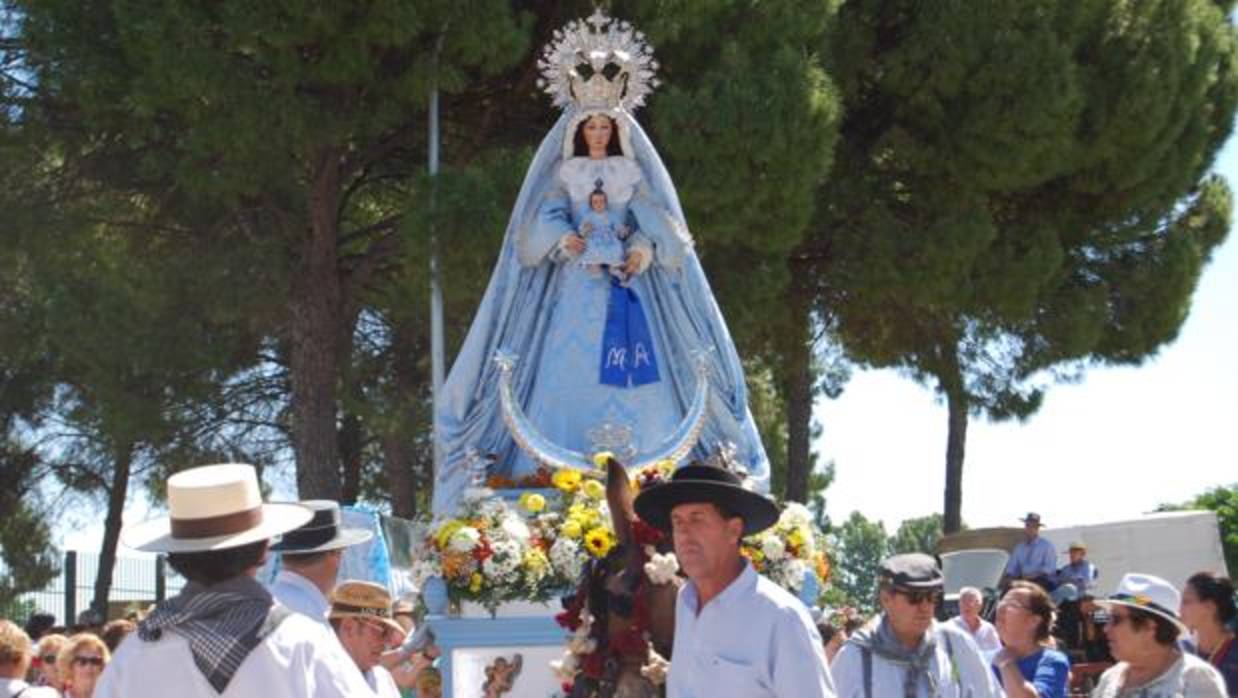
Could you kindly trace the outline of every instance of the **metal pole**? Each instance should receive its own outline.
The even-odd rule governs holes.
[[[77,551],[70,550],[65,552],[64,565],[64,589],[65,597],[64,610],[65,614],[64,623],[65,627],[71,627],[76,623],[77,609]]]
[[[166,597],[166,571],[165,567],[166,563],[165,556],[159,554],[155,560],[155,601],[158,603],[164,601]]]
[[[431,89],[428,119],[428,171],[430,182],[430,218],[431,348],[433,423],[434,428],[433,435],[433,464],[435,476],[439,473],[442,465],[442,456],[437,427],[441,393],[444,377],[443,303],[440,272],[439,251],[435,217],[440,138],[439,121],[439,94],[436,83]],[[443,38],[441,34],[434,52],[435,73]]]

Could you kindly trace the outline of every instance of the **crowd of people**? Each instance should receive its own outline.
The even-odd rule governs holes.
[[[361,580],[337,580],[343,548],[369,540],[371,532],[343,527],[336,502],[314,501],[292,504],[263,503],[254,469],[244,465],[219,465],[182,471],[167,480],[169,515],[125,530],[123,536],[128,547],[167,555],[168,564],[188,581],[181,592],[138,616],[101,625],[88,625],[69,635],[55,632],[49,617],[37,614],[24,628],[0,619],[0,698],[136,698],[174,694],[183,697],[256,696],[267,698],[318,696],[397,698],[413,687],[422,698],[435,698],[439,684],[431,664],[437,652],[426,632],[413,632],[413,607],[395,603],[384,586]],[[255,579],[271,549],[282,553],[283,570],[269,589]]]
[[[1072,544],[1068,565],[1050,570],[1052,545],[1039,536],[1039,516],[1025,516],[1025,538],[1014,550],[995,597],[973,586],[959,590],[957,616],[939,622],[945,578],[935,558],[919,553],[895,555],[881,562],[876,592],[880,613],[868,619],[849,609],[813,621],[807,609],[786,591],[761,577],[739,553],[738,540],[773,524],[779,514],[773,502],[744,488],[738,476],[714,465],[680,467],[668,483],[642,491],[633,504],[643,521],[670,534],[687,582],[679,594],[667,695],[676,698],[715,696],[811,696],[932,698],[1064,698],[1086,691],[1094,698],[1238,697],[1235,590],[1231,579],[1208,571],[1191,576],[1181,591],[1159,577],[1134,572],[1123,575],[1115,593],[1099,599],[1093,587],[1097,574],[1082,544]],[[442,686],[433,663],[438,651],[426,627],[415,632],[413,609],[373,582],[338,579],[344,548],[368,541],[369,531],[345,527],[337,502],[263,503],[252,467],[226,464],[188,470],[168,478],[169,515],[125,530],[126,545],[167,555],[168,564],[188,581],[182,592],[139,615],[106,623],[90,612],[73,629],[54,627],[54,619],[37,613],[23,627],[0,619],[0,698],[138,698],[176,693],[187,698],[317,696],[438,696]],[[270,588],[255,578],[270,550],[281,553],[282,568]]]

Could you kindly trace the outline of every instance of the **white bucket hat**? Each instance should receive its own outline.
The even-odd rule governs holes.
[[[174,474],[167,480],[167,496],[169,515],[127,527],[121,537],[128,547],[147,552],[181,553],[200,552],[233,548],[268,539],[303,525],[312,517],[311,509],[295,504],[263,504],[254,467],[246,464],[223,464],[198,467]]]
[[[1116,591],[1105,600],[1095,600],[1096,604],[1108,611],[1117,604],[1160,616],[1172,622],[1183,634],[1189,630],[1180,619],[1177,610],[1180,605],[1180,593],[1174,586],[1164,579],[1151,575],[1136,573],[1127,573],[1121,580]]]

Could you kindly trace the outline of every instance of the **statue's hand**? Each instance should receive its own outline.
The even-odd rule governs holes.
[[[633,249],[627,255],[623,269],[624,274],[629,277],[634,276],[639,273],[643,260],[643,255],[641,251]]]
[[[582,236],[578,234],[569,234],[563,238],[563,248],[573,256],[579,256],[586,248],[586,242]]]

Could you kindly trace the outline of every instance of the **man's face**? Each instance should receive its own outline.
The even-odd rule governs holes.
[[[933,622],[938,590],[915,590],[896,587],[890,590],[881,590],[880,601],[896,637],[920,637],[928,630]]]
[[[743,527],[742,518],[724,519],[716,507],[708,503],[685,503],[674,507],[671,512],[672,536],[676,556],[681,567],[690,579],[712,578],[730,571],[726,566],[734,564]]]
[[[1146,622],[1141,628],[1136,628],[1131,620],[1129,609],[1116,604],[1109,612],[1109,621],[1105,627],[1105,633],[1109,643],[1111,654],[1119,661],[1128,660],[1145,652],[1155,645],[1155,622]]]
[[[1025,522],[1024,531],[1025,539],[1029,541],[1037,537],[1039,532],[1040,527],[1038,523],[1032,522]]]
[[[343,619],[340,625],[338,635],[341,643],[350,656],[363,672],[367,671],[377,664],[388,645],[389,630],[386,625],[371,620],[356,617]]]
[[[1072,548],[1069,552],[1069,557],[1071,565],[1076,565],[1082,562],[1086,556],[1086,551],[1078,548]]]
[[[967,594],[959,597],[959,603],[960,615],[969,620],[974,620],[979,614],[982,604],[980,598],[973,594]]]

